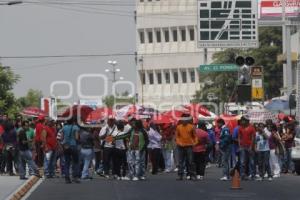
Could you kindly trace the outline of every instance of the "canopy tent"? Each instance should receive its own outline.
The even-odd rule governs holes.
[[[83,105],[74,105],[74,106],[67,108],[63,114],[58,117],[60,117],[65,119],[69,119],[73,117],[80,117],[80,119],[85,122],[88,116],[93,110],[91,107]]]
[[[49,115],[44,111],[37,107],[28,107],[22,110],[24,111],[21,112],[21,116],[22,115],[30,117],[37,117],[41,116],[45,117]]]
[[[276,99],[272,100],[268,103],[265,105],[265,109],[269,110],[270,111],[282,111],[289,110],[289,102],[285,100],[279,99]]]
[[[278,120],[278,116],[272,112],[264,109],[260,110],[249,110],[245,115],[249,118],[251,123],[265,123],[267,119],[268,120],[272,120],[274,123]]]
[[[95,110],[88,114],[87,119],[86,117],[86,122],[89,123],[99,123],[103,120],[107,118],[111,115],[113,115],[114,117],[115,114],[112,108],[104,107],[100,108],[99,108]]]

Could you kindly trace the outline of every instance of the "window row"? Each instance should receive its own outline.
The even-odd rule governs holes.
[[[140,0],[140,2],[143,2],[141,3],[148,1],[148,2],[152,2],[152,0],[144,0]],[[153,0],[154,1],[161,1],[159,0]]]
[[[182,41],[180,42],[190,41],[194,41],[195,39],[195,29],[192,25],[188,27],[181,27],[163,28],[145,29],[141,29],[137,32],[139,32],[139,40],[141,44],[148,43],[152,43],[157,42],[155,43],[167,42],[165,43],[171,42],[175,42]]]
[[[188,70],[182,70],[176,71],[178,70],[172,71],[155,71],[141,72],[141,80],[143,85],[148,84],[152,85],[155,84],[173,84],[186,83],[190,82],[191,83],[195,83],[196,81],[196,76],[195,71],[194,69],[190,69]]]

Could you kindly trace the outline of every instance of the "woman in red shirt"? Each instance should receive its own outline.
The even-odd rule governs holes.
[[[203,180],[205,172],[206,164],[206,154],[207,146],[209,142],[209,139],[207,131],[206,124],[203,122],[199,122],[196,131],[196,136],[198,141],[196,145],[193,148],[193,152],[194,162],[196,166],[196,175],[197,180]]]

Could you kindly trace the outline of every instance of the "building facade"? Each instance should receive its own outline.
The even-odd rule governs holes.
[[[197,69],[200,64],[210,63],[215,49],[210,49],[206,50],[197,48],[197,0],[136,0],[136,26],[137,36],[136,40],[137,46],[137,65],[138,101],[142,104],[150,104],[155,105],[159,110],[167,109],[175,105],[187,103],[191,101],[197,90],[200,90],[200,78]]]

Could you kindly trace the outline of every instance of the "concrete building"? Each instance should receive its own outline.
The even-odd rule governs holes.
[[[158,109],[169,109],[171,106],[190,102],[196,91],[200,89],[199,75],[197,69],[200,64],[210,63],[215,49],[208,49],[207,56],[204,56],[204,49],[197,48],[197,0],[136,0],[136,18],[137,36],[136,40],[137,46],[137,67],[138,71],[137,75],[138,95],[138,99],[139,103],[148,104],[155,104]]]

